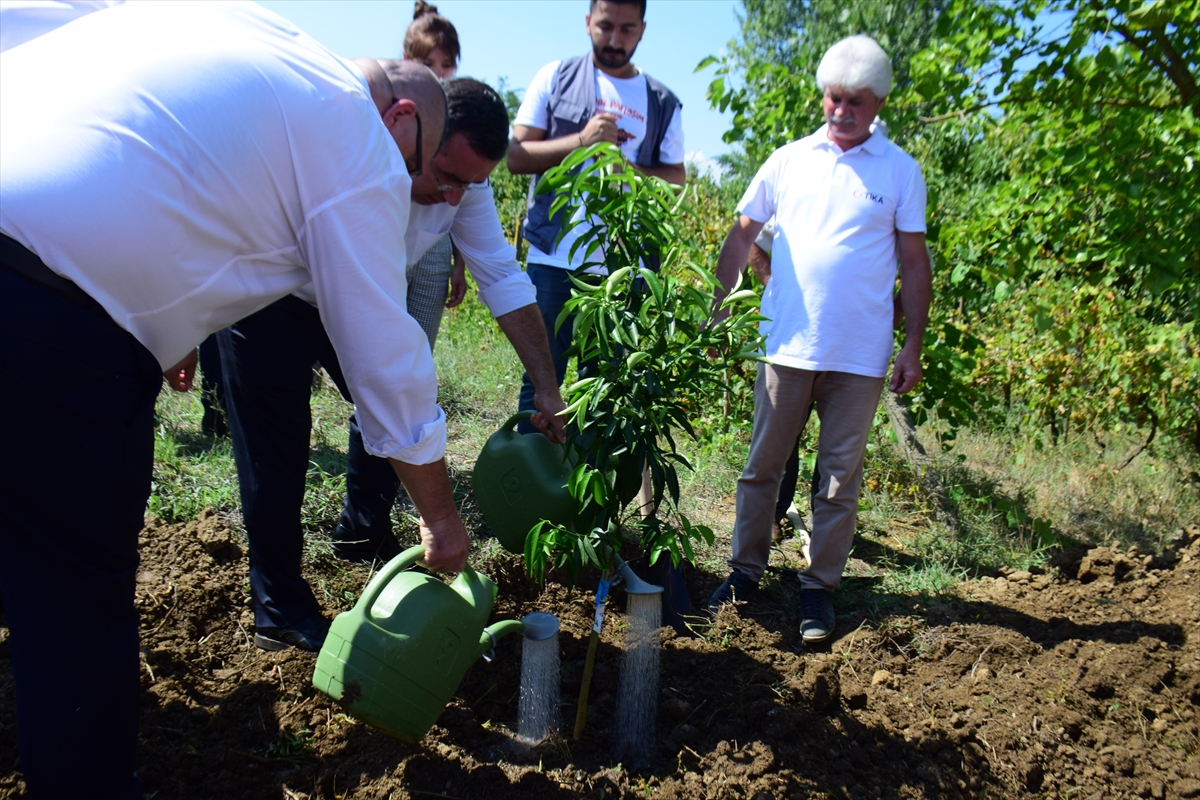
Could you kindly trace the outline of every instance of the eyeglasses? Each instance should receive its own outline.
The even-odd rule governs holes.
[[[409,175],[413,178],[420,177],[423,173],[422,125],[419,113],[414,112],[417,130],[416,138],[415,167],[407,160],[405,162]],[[393,97],[392,102],[393,106],[399,100]]]
[[[490,185],[490,176],[481,182],[475,183],[469,183],[450,180],[440,173],[436,166],[431,163],[434,176],[437,181],[436,191],[441,192],[454,192],[487,189]]]

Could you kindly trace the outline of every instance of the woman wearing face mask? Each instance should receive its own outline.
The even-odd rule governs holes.
[[[430,248],[416,264],[409,269],[407,310],[419,323],[427,336],[432,351],[439,329],[443,307],[455,307],[465,297],[466,285],[463,259],[447,233]],[[435,6],[416,0],[413,21],[408,27],[403,41],[403,58],[421,62],[444,81],[454,77],[460,56],[460,48],[456,30],[449,20],[438,14]]]

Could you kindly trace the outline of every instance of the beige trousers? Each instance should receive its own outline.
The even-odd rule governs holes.
[[[748,462],[737,485],[736,516],[730,566],[758,581],[768,564],[775,504],[784,465],[808,419],[808,414],[814,399],[821,426],[818,444],[820,483],[814,502],[809,566],[799,574],[803,588],[837,589],[852,545],[867,440],[885,379],[838,372],[818,372],[760,363],[755,385],[755,416]]]

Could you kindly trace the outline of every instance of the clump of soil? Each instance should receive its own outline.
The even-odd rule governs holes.
[[[1045,575],[1014,571],[962,585],[959,596],[932,600],[886,596],[866,579],[849,579],[838,603],[855,597],[857,607],[839,606],[838,638],[824,651],[805,650],[797,631],[793,581],[780,581],[753,606],[726,610],[714,621],[695,620],[688,636],[664,628],[657,745],[646,768],[631,772],[613,761],[622,597],[610,612],[591,690],[587,731],[579,741],[563,737],[528,750],[515,743],[520,647],[514,636],[499,643],[496,661],[476,663],[436,725],[419,746],[402,744],[356,721],[310,686],[314,657],[297,652],[263,653],[252,645],[245,558],[239,538],[217,516],[207,515],[185,525],[151,524],[143,533],[137,604],[142,616],[143,696],[139,769],[148,797],[164,798],[488,798],[796,798],[816,796],[866,798],[1019,797],[1035,793],[1076,797],[1200,797],[1197,705],[1200,701],[1200,525],[1181,531],[1161,557],[1097,547]],[[543,590],[529,582],[519,564],[499,557],[486,568],[502,587],[496,619],[549,610],[562,621],[563,732],[571,732],[594,596],[551,584]],[[15,753],[15,710],[6,628],[0,628],[0,797],[24,796]],[[351,606],[370,573],[320,558],[306,568],[331,613]],[[687,575],[693,603],[707,597],[719,578],[693,570]]]

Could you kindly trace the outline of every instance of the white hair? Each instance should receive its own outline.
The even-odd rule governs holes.
[[[817,87],[823,91],[828,87],[836,87],[849,91],[868,89],[880,100],[891,92],[893,75],[889,57],[874,39],[865,35],[855,35],[842,40],[830,47],[823,57],[816,71]]]

